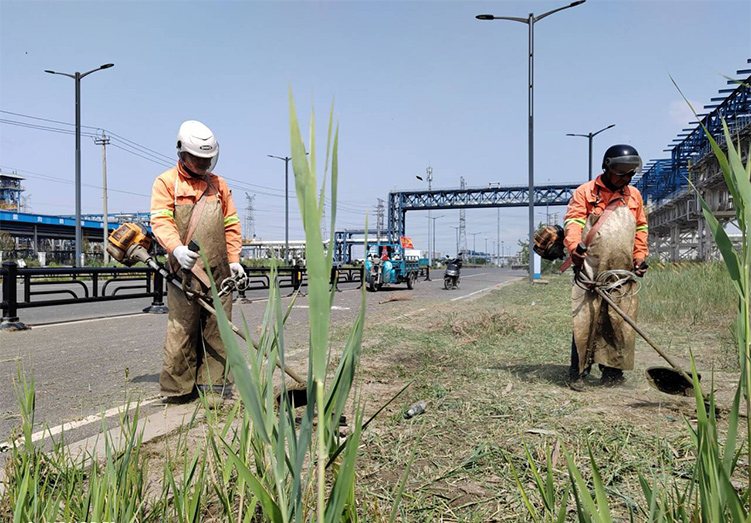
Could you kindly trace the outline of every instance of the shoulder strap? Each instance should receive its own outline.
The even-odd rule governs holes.
[[[207,186],[192,211],[191,216],[185,236],[183,239],[183,245],[188,245],[192,238],[203,215],[207,200],[207,196],[210,192],[211,186],[209,179],[207,177]],[[206,288],[210,288],[211,287],[209,278],[205,271],[196,265],[194,265],[190,272],[197,277]],[[174,267],[175,271],[180,267]]]
[[[584,244],[588,247],[593,239],[598,230],[601,226],[618,206],[622,199],[620,198],[614,198],[607,206],[596,222],[589,231],[585,240],[584,239]],[[565,262],[560,267],[560,271],[563,272],[571,265],[573,260],[570,254]]]

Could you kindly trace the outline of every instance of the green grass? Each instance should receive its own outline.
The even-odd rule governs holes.
[[[603,389],[594,384],[589,391],[578,395],[563,385],[570,354],[571,330],[570,279],[566,276],[550,276],[548,285],[513,284],[474,301],[441,304],[422,317],[415,316],[396,324],[385,322],[366,328],[368,343],[363,355],[364,374],[373,385],[373,394],[384,394],[408,380],[416,379],[398,405],[363,434],[365,454],[361,462],[363,495],[372,500],[371,507],[382,503],[386,508],[393,499],[388,492],[397,480],[392,471],[402,470],[423,420],[426,424],[402,502],[403,521],[451,520],[456,521],[485,521],[504,517],[512,521],[530,518],[514,476],[514,469],[525,488],[535,484],[535,477],[525,454],[525,441],[542,475],[546,472],[545,448],[554,456],[554,499],[561,498],[570,484],[563,449],[567,450],[587,481],[592,478],[588,447],[592,449],[614,517],[642,519],[644,502],[640,478],[664,474],[684,485],[695,464],[691,435],[686,430],[682,416],[693,416],[692,402],[662,395],[648,388],[641,372],[652,352],[641,342],[637,354],[637,371],[628,373],[629,384],[623,389]],[[688,317],[672,322],[650,322],[651,333],[662,339],[682,339],[692,326]],[[680,307],[681,293],[674,292],[672,279],[653,290],[665,296],[666,306]],[[415,420],[404,420],[402,415],[411,402],[427,401],[427,413]],[[539,512],[543,504],[541,496],[530,494],[530,502]],[[705,347],[708,352],[722,350],[718,341]],[[566,522],[576,515],[567,512]],[[642,303],[651,298],[645,292]]]
[[[667,264],[661,269],[655,264],[648,272],[648,276],[642,279],[643,286],[640,292],[640,305],[639,316],[641,320],[656,323],[677,323],[703,327],[728,328],[733,315],[737,309],[737,295],[725,266],[720,262],[709,263]]]

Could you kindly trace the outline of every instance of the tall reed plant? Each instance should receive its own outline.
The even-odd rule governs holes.
[[[222,309],[217,308],[220,332],[228,354],[228,361],[244,404],[247,433],[241,433],[239,446],[221,438],[226,455],[247,491],[248,500],[258,503],[266,520],[280,523],[310,521],[327,522],[356,520],[355,487],[355,466],[363,423],[363,409],[358,397],[352,398],[353,386],[360,353],[365,313],[365,290],[363,286],[359,313],[351,329],[333,377],[327,381],[327,367],[332,358],[332,348],[329,343],[330,311],[336,290],[328,285],[332,265],[333,249],[324,252],[321,230],[326,194],[325,188],[330,166],[331,208],[331,231],[335,227],[338,171],[338,128],[334,127],[332,107],[329,117],[323,185],[318,186],[314,113],[310,125],[310,141],[307,148],[302,138],[292,96],[290,91],[290,141],[298,202],[305,230],[309,312],[309,342],[306,404],[297,426],[295,418],[295,406],[290,398],[283,373],[276,377],[277,361],[282,370],[286,364],[285,355],[284,322],[291,309],[282,311],[278,285],[273,287],[264,320],[259,348],[257,353],[249,343],[250,367]],[[339,422],[347,403],[354,403],[354,426],[346,440],[340,437]],[[279,382],[281,402],[274,392],[274,381]],[[217,300],[216,287],[212,280],[212,290]]]
[[[723,439],[718,431],[718,417],[713,394],[704,395],[692,355],[691,361],[697,416],[696,427],[685,421],[694,449],[695,461],[692,477],[688,481],[679,483],[675,478],[656,477],[651,480],[639,475],[645,501],[630,515],[646,521],[692,523],[698,521],[747,523],[751,517],[748,510],[751,503],[751,422],[751,353],[751,249],[749,243],[751,236],[751,146],[744,166],[738,144],[734,144],[727,124],[723,121],[722,147],[702,123],[703,129],[717,160],[734,203],[737,223],[741,233],[741,248],[736,248],[698,189],[694,188],[704,216],[721,254],[737,300],[737,314],[733,330],[738,352],[741,372],[732,406],[727,414],[728,427]],[[509,460],[528,513],[534,521],[563,522],[567,517],[569,501],[573,498],[577,521],[585,523],[596,522],[609,523],[613,521],[609,499],[592,452],[589,453],[591,469],[589,480],[585,480],[580,468],[564,449],[570,485],[559,498],[560,488],[556,488],[550,460],[544,473],[536,467],[531,454],[527,451],[527,460],[540,501],[533,504],[533,493],[519,479]],[[749,483],[746,489],[738,489],[731,479],[736,472],[740,457],[739,442],[740,408],[741,398],[745,398],[746,416],[746,474]]]

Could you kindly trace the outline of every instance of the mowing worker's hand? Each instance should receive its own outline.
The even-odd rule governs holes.
[[[576,267],[580,268],[583,266],[585,258],[587,257],[587,250],[586,246],[581,242],[571,253],[572,262]]]
[[[239,279],[245,278],[246,274],[243,267],[240,263],[233,262],[229,264],[230,269],[231,271],[232,277]]]
[[[185,270],[189,270],[193,267],[200,256],[197,252],[191,251],[188,246],[182,245],[175,248],[172,253],[175,258],[178,262],[181,268]]]
[[[633,260],[634,268],[634,272],[637,276],[642,277],[644,276],[648,268],[648,265],[643,258],[638,258]]]

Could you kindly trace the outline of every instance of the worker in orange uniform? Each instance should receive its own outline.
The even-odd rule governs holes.
[[[177,138],[178,161],[176,166],[159,175],[153,184],[151,204],[151,227],[158,241],[168,251],[170,270],[180,273],[185,289],[206,293],[211,289],[200,254],[189,249],[188,245],[193,241],[200,245],[208,260],[210,270],[218,286],[229,276],[244,277],[244,269],[239,262],[242,243],[241,226],[231,194],[224,179],[212,173],[219,156],[219,146],[211,130],[199,121],[186,121],[180,127]],[[197,390],[204,391],[212,406],[219,406],[230,393],[232,379],[227,366],[226,352],[219,333],[216,319],[178,289],[169,285],[168,296],[169,317],[160,382],[161,393],[167,402],[183,402],[194,398]],[[222,298],[221,304],[231,320],[232,293]]]
[[[629,145],[614,145],[605,152],[602,167],[604,172],[595,179],[578,187],[568,205],[564,223],[565,234],[564,242],[576,270],[582,271],[592,281],[603,271],[623,269],[642,277],[646,271],[648,225],[639,189],[629,185],[634,175],[642,170],[642,161],[636,149]],[[623,370],[633,370],[634,363],[635,331],[595,293],[574,285],[572,292],[574,330],[571,351],[571,363],[568,383],[571,388],[578,391],[583,390],[585,377],[594,363],[598,363],[601,371],[601,385],[615,386],[625,382]],[[629,290],[634,283],[629,281],[621,291],[622,297],[616,299],[624,312],[636,321],[639,298]],[[584,241],[587,250],[576,248]]]

